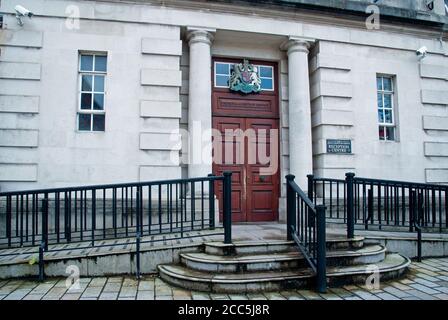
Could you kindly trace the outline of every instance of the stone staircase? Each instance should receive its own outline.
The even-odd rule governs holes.
[[[180,253],[180,264],[158,265],[159,276],[170,284],[191,290],[222,293],[238,293],[268,291],[275,291],[293,288],[307,288],[314,289],[315,275],[305,259],[293,242],[275,240],[263,241],[236,242],[230,245],[226,245],[221,242],[214,242],[204,243],[202,252],[192,253]],[[329,286],[337,286],[356,283],[365,283],[367,277],[371,275],[374,270],[379,272],[381,281],[387,280],[399,277],[405,273],[410,263],[409,259],[398,254],[388,253],[385,247],[376,244],[364,245],[364,238],[359,237],[349,240],[343,238],[333,237],[327,241],[327,281]]]

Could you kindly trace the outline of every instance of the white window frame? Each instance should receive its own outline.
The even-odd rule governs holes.
[[[214,84],[213,84],[215,88],[229,88],[229,85],[225,86],[221,86],[217,85],[217,76],[219,75],[223,76],[227,76],[231,77],[230,66],[234,65],[234,63],[227,62],[223,61],[215,61],[214,64]],[[266,89],[262,88],[262,91],[272,92],[275,91],[275,70],[273,66],[269,65],[255,65],[258,69],[260,73],[260,67],[264,67],[269,68],[272,70],[272,78],[268,77],[261,77],[260,75],[260,79],[272,79],[272,89]],[[225,64],[229,65],[229,74],[221,74],[216,72],[217,70],[217,64]]]
[[[397,128],[395,111],[395,76],[382,74],[377,74],[376,78],[377,98],[378,101],[378,95],[381,93],[383,118],[383,122],[380,122],[378,118],[378,111],[380,110],[378,107],[378,102],[377,100],[376,107],[377,122],[380,130],[381,127],[384,132],[384,139],[380,139],[380,141],[386,141],[393,142],[398,141],[397,136]],[[394,140],[387,139],[386,131],[386,127],[393,128],[394,132]],[[391,108],[385,108],[385,98],[386,94],[391,96]],[[384,90],[384,79],[390,79],[391,83],[391,90]],[[391,123],[386,123],[386,117],[385,110],[391,110]],[[378,79],[381,78],[382,84],[382,88],[378,90]]]
[[[101,56],[106,57],[107,62],[107,53],[89,52],[79,52],[78,56],[78,103],[77,112],[76,131],[82,133],[100,133],[106,131],[106,123],[104,123],[104,131],[93,130],[93,115],[104,115],[105,117],[106,111],[107,74],[108,64],[106,64],[106,71],[95,71],[95,66],[96,56]],[[79,114],[89,114],[91,117],[90,130],[79,130]],[[93,56],[93,62],[92,71],[81,70],[81,57],[86,55]],[[92,91],[82,91],[82,75],[92,75]],[[81,109],[82,93],[88,93],[92,94],[91,109]],[[93,110],[94,98],[94,94],[103,94],[103,110]],[[94,83],[95,79],[95,76],[104,76],[104,92],[99,92],[95,91]]]

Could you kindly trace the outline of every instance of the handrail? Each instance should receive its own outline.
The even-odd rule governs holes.
[[[421,187],[436,188],[444,189],[448,189],[448,185],[431,184],[425,183],[414,182],[406,181],[398,181],[392,180],[378,179],[359,177],[354,177],[355,181],[360,182],[372,183],[387,184],[395,184],[403,186]]]
[[[316,274],[317,290],[322,293],[326,292],[326,237],[325,214],[325,206],[319,205],[315,205],[294,181],[295,177],[292,175],[286,175],[287,191],[287,239],[294,241],[310,266]]]
[[[181,179],[161,180],[138,182],[134,182],[114,184],[93,185],[52,188],[34,189],[26,190],[12,191],[0,192],[0,196],[16,195],[20,195],[36,193],[51,193],[75,191],[93,190],[104,189],[121,188],[130,187],[147,186],[151,185],[154,186],[162,184],[172,184],[197,182],[206,181],[215,181],[222,180],[225,178],[222,176],[207,175],[209,176],[204,177]]]
[[[315,205],[308,197],[300,188],[294,181],[290,181],[290,186],[293,190],[293,191],[297,193],[299,197],[303,200],[305,204],[314,210],[315,210]]]

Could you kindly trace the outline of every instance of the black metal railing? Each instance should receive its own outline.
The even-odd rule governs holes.
[[[308,176],[309,196],[316,203],[324,204],[327,208],[326,215],[329,222],[347,224],[347,238],[353,238],[355,226],[361,227],[367,230],[372,229],[387,231],[405,231],[418,233],[419,256],[421,256],[421,232],[427,232],[448,233],[448,186],[431,184],[386,180],[357,177],[352,173],[346,173],[346,180],[321,178],[317,178],[312,175]]]
[[[409,231],[413,232],[415,228],[412,213],[413,205],[417,206],[417,201],[413,202],[412,194],[415,190],[416,197],[422,196],[421,204],[423,209],[421,220],[421,226],[424,231],[444,233],[448,231],[448,186],[440,185],[374,179],[355,177],[354,173],[347,173],[345,180],[318,178],[309,175],[309,184],[313,189],[312,197],[316,198],[317,203],[321,203],[327,206],[327,217],[331,221],[345,223],[349,225],[363,225],[365,229],[371,228]]]
[[[313,270],[316,274],[317,288],[318,292],[326,292],[326,220],[325,213],[326,209],[324,205],[315,205],[312,201],[300,188],[294,181],[295,177],[291,175],[286,176],[287,190],[287,238],[295,242]]]
[[[81,242],[88,242],[90,246],[95,246],[97,241],[133,237],[140,239],[145,236],[170,233],[178,233],[184,238],[189,231],[215,229],[215,183],[223,183],[223,207],[225,242],[231,243],[231,172],[227,172],[222,176],[211,175],[202,178],[184,179],[131,183],[60,188],[0,193],[0,248],[43,246],[43,250],[48,250],[48,245]]]
[[[331,220],[334,219],[342,223],[347,223],[347,184],[345,180],[326,178],[317,178],[312,175],[308,175],[308,197],[316,204],[321,204],[327,208],[326,213],[326,217]]]

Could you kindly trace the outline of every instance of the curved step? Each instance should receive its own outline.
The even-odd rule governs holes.
[[[259,272],[247,274],[243,273],[237,274],[217,274],[200,271],[191,270],[183,266],[175,265],[158,265],[160,277],[165,281],[173,285],[192,290],[222,293],[220,292],[231,293],[256,292],[265,291],[275,291],[289,288],[308,287],[312,281],[314,275],[311,269],[271,272]]]
[[[227,256],[232,255],[251,254],[264,253],[262,254],[278,253],[282,253],[294,250],[293,248],[295,244],[293,241],[278,241],[268,240],[266,241],[254,241],[234,242],[231,244],[225,244],[222,242],[208,242],[204,243],[205,253],[216,255],[223,255]],[[364,244],[364,237],[356,237],[352,239],[348,239],[343,236],[335,236],[331,235],[327,237],[326,245],[328,250],[353,249],[358,248],[362,248]]]
[[[341,250],[327,251],[327,267],[338,266],[353,266],[365,264],[379,263],[385,259],[387,250],[384,246],[376,244],[371,245],[367,245],[360,248],[354,248],[346,250]]]
[[[303,267],[307,267],[307,262],[297,248],[295,250],[281,253],[260,254],[229,256],[215,255],[204,253],[184,253],[180,254],[180,259],[182,264],[191,269],[200,271],[217,272],[229,272],[238,273],[243,272],[264,271],[283,270]],[[327,266],[340,265],[351,265],[371,263],[376,263],[382,261],[385,257],[386,250],[383,246],[377,245],[365,246],[364,248],[344,251],[329,251],[327,254]]]
[[[338,250],[362,248],[364,246],[364,242],[365,238],[360,236],[356,236],[352,239],[348,239],[344,236],[340,235],[327,235],[326,244],[327,250]]]
[[[230,244],[225,244],[222,242],[208,242],[204,243],[205,249],[205,253],[213,255],[229,256],[234,255],[250,254],[254,254],[261,253],[259,254],[281,253],[286,252],[294,250],[293,249],[294,242],[290,241],[273,241],[254,241],[234,242]]]
[[[170,284],[192,290],[212,292],[225,292],[230,293],[247,292],[270,291],[281,290],[291,288],[311,288],[315,280],[314,274],[310,268],[303,268],[286,271],[255,272],[231,274],[192,270],[182,265],[158,265],[160,277]],[[331,267],[327,269],[327,280],[330,286],[335,286],[352,283],[365,283],[367,277],[371,275],[373,271],[377,271],[380,276],[381,281],[387,280],[401,276],[407,269],[410,263],[410,260],[397,254],[390,254],[386,256],[385,260],[373,265],[365,265],[342,267]]]
[[[331,286],[337,286],[355,283],[358,284],[362,284],[366,283],[367,278],[374,273],[378,273],[380,276],[380,281],[384,281],[399,278],[407,272],[408,268],[411,263],[410,259],[399,254],[394,253],[392,254],[387,254],[384,260],[379,263],[361,265],[357,266],[335,267],[327,268],[327,274],[328,284]]]
[[[205,253],[187,253],[179,255],[182,264],[191,269],[200,271],[232,273],[236,273],[258,271],[284,270],[293,268],[297,268],[304,258],[297,250],[288,252],[280,253],[246,255],[231,256],[213,255]]]

